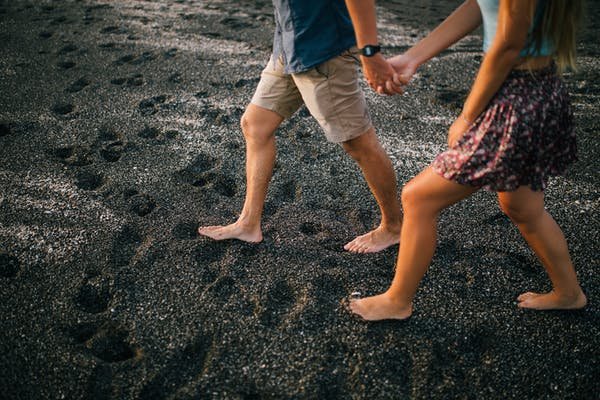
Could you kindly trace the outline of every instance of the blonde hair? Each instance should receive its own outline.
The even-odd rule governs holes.
[[[537,7],[544,7],[540,22],[536,24],[536,27],[532,33],[532,41],[536,49],[540,50],[544,38],[548,38],[554,47],[555,53],[555,58],[559,71],[576,68],[576,35],[580,20],[583,14],[584,0],[538,0]]]

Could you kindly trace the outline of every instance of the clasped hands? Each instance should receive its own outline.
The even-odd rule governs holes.
[[[371,57],[361,57],[364,75],[370,87],[379,94],[388,95],[402,94],[404,91],[404,86],[406,86],[416,71],[417,65],[408,57],[403,54],[387,59],[386,59],[379,53]]]
[[[393,95],[404,93],[404,88],[409,82],[418,68],[418,64],[410,57],[405,54],[401,54],[391,58],[386,59],[379,53],[372,57],[361,57],[362,61],[364,75],[369,85],[373,90],[382,95]],[[447,141],[449,146],[453,147],[456,143],[471,126],[471,122],[464,118],[458,117],[449,128]]]

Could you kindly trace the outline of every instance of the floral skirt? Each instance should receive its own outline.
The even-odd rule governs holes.
[[[536,71],[513,70],[483,112],[464,135],[451,148],[437,156],[431,165],[434,171],[445,178],[461,184],[484,188],[494,191],[513,191],[522,186],[527,185],[533,190],[539,191],[545,188],[549,176],[563,174],[567,167],[577,159],[577,147],[573,124],[573,117],[568,93],[562,80],[556,73],[555,65]]]

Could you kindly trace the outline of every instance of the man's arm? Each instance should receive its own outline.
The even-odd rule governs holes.
[[[352,20],[356,36],[357,46],[362,49],[365,45],[378,45],[378,37],[376,23],[375,0],[346,0],[346,4]],[[402,92],[399,80],[394,70],[387,62],[380,52],[370,57],[360,56],[364,75],[370,86],[379,93],[394,94]]]

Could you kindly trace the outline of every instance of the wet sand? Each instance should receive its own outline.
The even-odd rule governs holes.
[[[517,309],[515,299],[520,292],[551,288],[543,269],[509,220],[500,212],[493,194],[482,192],[444,212],[440,219],[439,248],[417,294],[414,316],[403,322],[365,323],[348,314],[340,300],[355,290],[370,295],[384,290],[391,280],[397,247],[372,255],[350,255],[341,248],[347,241],[379,224],[377,208],[357,167],[341,148],[327,143],[314,119],[302,108],[277,132],[278,158],[265,209],[263,242],[257,246],[236,242],[213,242],[196,234],[197,226],[234,221],[245,197],[244,144],[238,122],[269,56],[273,25],[270,1],[7,1],[0,1],[0,367],[0,399],[361,398],[468,399],[593,399],[600,393],[598,355],[598,263],[600,227],[599,57],[600,5],[589,1],[588,22],[579,42],[580,70],[564,76],[572,93],[581,159],[564,176],[552,180],[547,191],[547,208],[563,228],[582,285],[591,303],[578,312],[534,312]],[[424,66],[404,96],[382,97],[366,91],[371,113],[401,185],[414,176],[444,147],[447,128],[458,113],[481,58],[478,32]],[[402,50],[426,34],[459,2],[455,1],[401,1],[379,2],[380,35],[387,55]]]

